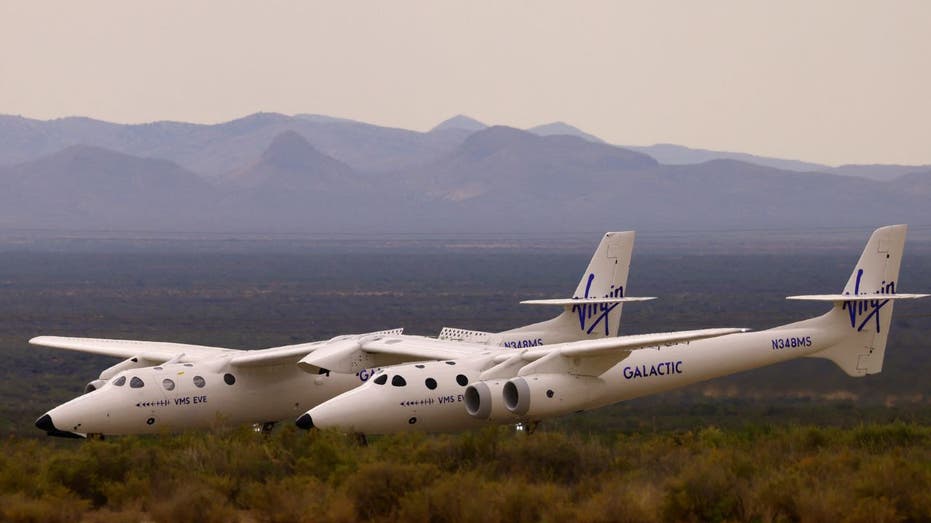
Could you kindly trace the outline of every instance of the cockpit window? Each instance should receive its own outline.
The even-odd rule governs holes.
[[[406,381],[403,377],[399,375],[395,375],[392,379],[391,382],[392,386],[399,387],[407,386],[406,385]]]
[[[432,378],[426,378],[425,382],[425,386],[429,389],[431,390],[436,389],[437,385],[436,379]]]
[[[175,387],[175,382],[170,379],[165,378],[162,382],[163,386],[167,391],[172,391]]]
[[[118,386],[122,386],[124,385],[126,381],[126,377],[125,376],[121,376],[119,377],[113,381],[113,385]]]
[[[133,388],[140,388],[144,387],[144,383],[140,378],[136,377],[132,377],[130,381],[130,387]]]
[[[193,378],[193,382],[195,386],[199,388],[203,388],[205,385],[205,379],[201,376],[194,376]]]
[[[374,379],[373,382],[378,385],[384,385],[387,381],[388,377],[387,374],[381,374]]]

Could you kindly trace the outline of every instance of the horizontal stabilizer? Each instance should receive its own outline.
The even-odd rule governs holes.
[[[931,295],[927,294],[904,294],[900,293],[894,294],[861,294],[857,295],[841,294],[809,295],[799,295],[786,297],[786,299],[791,300],[822,301],[836,302],[857,301],[866,301],[896,299],[918,299],[927,297]]]
[[[527,300],[521,301],[520,304],[539,305],[569,306],[576,305],[599,304],[606,304],[630,302],[647,301],[657,299],[654,297],[609,297],[607,298],[569,298],[549,299]]]

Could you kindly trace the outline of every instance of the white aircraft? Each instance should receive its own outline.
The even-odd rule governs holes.
[[[411,360],[391,354],[362,353],[358,346],[402,333],[400,329],[339,337],[330,340],[251,351],[162,342],[40,336],[29,340],[31,344],[123,358],[119,363],[101,372],[99,378],[87,384],[84,394],[49,411],[35,422],[37,427],[54,436],[75,437],[102,435],[149,433],[226,424],[257,423],[267,432],[275,421],[292,417],[369,379],[377,367]],[[649,299],[624,297],[635,233],[615,232],[604,235],[571,300],[544,301],[564,305],[563,313],[550,320],[498,333],[444,328],[435,342],[447,345],[465,344],[487,350],[491,346],[521,349],[574,340],[594,340],[616,335],[620,320],[622,302]],[[348,357],[353,364],[332,368],[326,365],[342,363]]]
[[[881,372],[894,300],[928,296],[923,294],[898,294],[898,275],[906,234],[905,224],[880,228],[874,232],[841,294],[792,296],[788,299],[833,302],[833,309],[824,315],[758,332],[735,333],[734,329],[626,336],[610,339],[580,341],[523,349],[517,352],[494,352],[481,347],[390,335],[363,344],[364,350],[398,354],[432,354],[443,361],[399,365],[380,370],[365,384],[312,408],[296,421],[299,428],[337,428],[367,435],[405,431],[452,431],[494,423],[523,423],[530,429],[540,420],[596,408],[730,374],[801,357],[817,357],[831,360],[852,377]]]

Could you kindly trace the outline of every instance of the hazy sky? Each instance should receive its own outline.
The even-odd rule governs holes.
[[[259,111],[325,114],[424,131],[453,114],[464,113],[485,122],[524,127],[561,119],[614,143],[643,144],[663,142],[831,163],[931,163],[931,1],[839,1],[627,2],[381,1],[375,2],[101,1],[55,2],[0,0],[0,112],[44,119],[77,114],[124,123],[166,119],[214,123]]]

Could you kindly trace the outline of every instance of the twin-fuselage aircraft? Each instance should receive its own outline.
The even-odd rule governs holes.
[[[341,336],[329,340],[260,350],[243,350],[161,342],[40,336],[29,341],[35,345],[117,357],[124,360],[102,371],[98,378],[88,383],[84,394],[47,412],[35,424],[52,435],[70,437],[101,435],[155,433],[230,424],[254,423],[269,429],[275,421],[294,418],[321,403],[365,382],[379,368],[416,359],[432,360],[432,348],[424,352],[397,349],[381,353],[359,350],[360,346],[390,336],[401,336],[401,329]],[[564,312],[550,320],[496,333],[445,327],[434,341],[441,344],[468,343],[469,347],[495,348],[503,352],[531,346],[547,346],[571,341],[600,339],[616,336],[623,302],[647,299],[624,297],[635,234],[631,232],[607,233],[602,239],[571,300],[562,300]]]
[[[550,320],[498,333],[445,328],[438,338],[403,335],[400,329],[339,337],[326,341],[254,351],[246,351],[166,343],[45,337],[30,340],[35,344],[127,358],[87,385],[88,392],[50,411],[35,423],[52,435],[81,437],[89,435],[148,433],[232,423],[269,423],[290,417],[302,428],[333,428],[366,434],[406,431],[453,431],[490,424],[519,423],[531,427],[540,421],[800,357],[817,357],[831,360],[852,377],[881,372],[894,300],[927,296],[895,292],[907,226],[901,225],[878,228],[871,236],[842,293],[789,297],[832,303],[832,310],[820,316],[758,332],[727,328],[617,336],[623,302],[647,299],[624,296],[634,233],[606,233],[572,298],[523,302],[564,307],[561,314]]]

